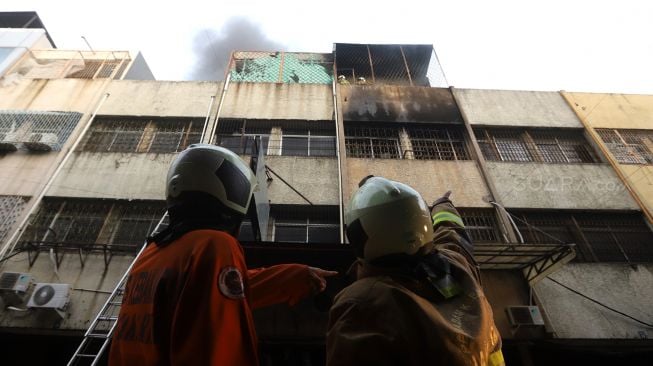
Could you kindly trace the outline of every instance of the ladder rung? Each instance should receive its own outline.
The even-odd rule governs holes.
[[[98,320],[107,321],[114,321],[118,319],[118,316],[98,316],[97,318]]]
[[[100,338],[104,339],[108,338],[108,334],[98,333],[91,333],[86,336],[88,337]]]
[[[82,354],[78,353],[77,355],[76,353],[76,357],[95,357],[98,355],[96,354]]]

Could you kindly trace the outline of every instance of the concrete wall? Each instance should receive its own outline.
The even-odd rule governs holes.
[[[576,263],[567,265],[550,277],[571,288],[611,307],[648,323],[652,322],[651,311],[653,307],[653,265],[637,265],[597,263]],[[618,338],[641,339],[643,335],[653,338],[653,330],[591,302],[545,278],[533,287],[539,303],[548,316],[555,336],[561,338]]]
[[[5,310],[3,305],[0,314],[0,327],[48,329],[66,329],[85,330],[110,294],[82,291],[78,289],[112,291],[115,286],[133,259],[132,256],[117,255],[112,258],[108,270],[104,271],[104,260],[102,255],[87,255],[84,269],[81,269],[78,254],[74,253],[66,253],[58,269],[59,276],[55,274],[53,264],[49,258],[48,253],[42,252],[34,264],[30,269],[26,252],[14,257],[6,263],[2,269],[4,271],[23,272],[30,273],[34,278],[34,282],[49,283],[70,283],[75,290],[71,291],[70,305],[66,312],[68,316],[61,323],[46,310],[31,310],[27,313]]]
[[[308,120],[333,120],[333,98],[331,85],[309,84],[256,83],[230,83],[224,102],[221,117],[232,118]]]
[[[624,165],[619,165],[628,182],[640,199],[650,212],[653,212],[653,165]]]
[[[520,271],[496,270],[485,270],[481,271],[482,283],[485,294],[492,308],[495,324],[503,339],[508,339],[513,338],[513,333],[514,329],[510,324],[506,309],[507,307],[512,306],[528,305],[528,289],[523,276]]]
[[[359,181],[367,175],[376,175],[406,183],[421,193],[429,204],[447,191],[452,190],[451,200],[459,207],[489,207],[490,205],[481,198],[489,194],[475,161],[398,160],[388,159],[371,159],[347,158],[346,163],[348,171],[348,180],[345,193],[345,205],[349,202],[352,193],[357,189]]]
[[[527,163],[487,162],[488,173],[497,188],[499,198],[506,207],[516,208],[569,209],[613,209],[638,210],[637,205],[610,166],[606,164],[551,164]]]
[[[546,127],[567,127],[580,128],[582,125],[572,110],[558,92],[522,91],[494,90],[464,89],[454,89],[453,92],[459,102],[459,107],[463,112],[470,124],[477,125]]]
[[[337,159],[333,158],[322,158],[279,156],[266,156],[266,164],[313,203],[321,205],[338,205],[338,182]],[[268,183],[268,197],[272,204],[295,204],[304,205],[308,203],[276,177],[272,176],[274,181]]]
[[[99,113],[103,115],[123,115],[146,116],[179,117],[185,116],[192,117],[205,117],[211,100],[210,96],[217,96],[213,108],[216,109],[221,91],[221,83],[215,82],[198,82],[117,80],[111,83],[107,90],[111,95]]]
[[[594,128],[640,129],[653,129],[653,95],[600,94],[598,93],[583,93],[567,92],[572,105],[578,114],[586,117],[587,122]]]
[[[46,79],[22,79],[14,83],[0,84],[0,109],[26,109],[39,110],[88,112],[92,112],[96,105],[106,86],[107,80],[65,79],[50,80]]]
[[[169,166],[177,154],[135,153],[75,152],[54,182],[52,188],[45,194],[49,196],[130,199],[148,199],[161,200],[165,199],[165,179]]]

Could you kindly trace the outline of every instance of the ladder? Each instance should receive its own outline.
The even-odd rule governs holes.
[[[147,240],[141,248],[136,256],[123,275],[105,303],[87,330],[79,346],[71,358],[67,365],[69,366],[76,365],[97,365],[108,345],[116,325],[122,302],[129,273],[130,273],[133,266],[147,245]],[[169,219],[167,211],[159,221],[154,229],[154,233],[159,232],[161,228],[167,226]]]

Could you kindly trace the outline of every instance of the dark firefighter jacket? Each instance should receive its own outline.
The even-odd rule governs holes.
[[[288,264],[253,270],[247,270],[242,249],[237,240],[225,232],[208,229],[189,231],[167,246],[149,245],[138,259],[130,273],[112,343],[109,364],[146,366],[151,365],[258,365],[257,342],[251,309],[284,302],[293,305],[312,291],[308,267],[304,265]]]
[[[429,252],[437,251],[451,263],[450,272],[462,289],[462,293],[452,298],[446,299],[434,289],[432,285],[402,269],[373,266],[362,262],[358,270],[358,280],[338,294],[331,310],[327,338],[327,366],[352,365],[503,365],[500,335],[495,327],[491,308],[480,286],[479,271],[469,253],[461,246],[463,238],[456,232],[455,225],[437,225],[434,243]]]

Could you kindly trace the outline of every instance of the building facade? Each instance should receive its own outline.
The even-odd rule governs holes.
[[[255,312],[263,365],[318,365],[324,363],[324,333],[332,297],[351,280],[345,273],[354,258],[343,235],[343,213],[358,182],[370,173],[402,181],[416,188],[429,203],[450,189],[475,243],[484,283],[510,364],[534,365],[597,358],[605,348],[635,359],[651,346],[652,329],[608,309],[597,302],[649,323],[653,294],[653,236],[646,212],[651,209],[651,128],[653,121],[649,96],[601,95],[571,93],[459,89],[448,87],[432,46],[336,44],[332,53],[234,52],[224,82],[188,82],[128,80],[137,57],[96,52],[97,62],[85,59],[81,69],[75,68],[76,59],[63,51],[33,49],[6,69],[0,89],[1,180],[0,185],[2,252],[0,268],[7,282],[26,276],[34,283],[67,284],[68,305],[60,311],[34,305],[35,284],[13,297],[4,283],[0,319],[0,338],[16,350],[5,357],[12,361],[66,360],[73,352],[82,335],[164,213],[164,176],[175,155],[194,142],[212,143],[229,148],[248,161],[261,145],[266,168],[263,191],[267,194],[260,230],[263,241],[254,241],[256,226],[247,220],[240,235],[251,267],[287,262],[299,262],[341,271],[325,292],[294,307],[275,306]],[[36,71],[29,59],[42,54],[49,66]],[[25,354],[35,340],[48,345],[42,353]],[[541,323],[536,316],[519,317],[523,308],[541,315]],[[636,165],[619,160],[639,156]],[[132,80],[148,75],[134,72]]]

